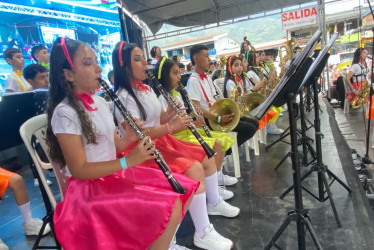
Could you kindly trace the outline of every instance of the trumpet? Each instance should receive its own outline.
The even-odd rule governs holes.
[[[118,97],[106,82],[99,77],[99,82],[104,90],[118,109],[125,120],[131,127],[133,129],[140,139],[144,138],[146,135],[136,123],[130,112],[126,110],[126,109],[119,99]],[[187,190],[182,187],[179,182],[175,179],[171,173],[167,164],[164,160],[162,155],[157,149],[153,152],[158,158],[154,159],[167,179],[171,186],[174,191],[181,194],[185,194]],[[149,139],[146,143],[147,144],[151,142]]]
[[[152,80],[152,83],[163,96],[169,105],[176,111],[178,115],[182,114],[183,110],[179,109],[178,105],[175,102],[170,94],[164,89],[160,83],[151,72],[147,70],[146,73],[148,77]],[[208,157],[209,158],[213,157],[216,153],[213,149],[210,148],[208,144],[204,141],[201,135],[197,130],[194,124],[190,123],[188,127],[192,133],[196,138],[200,144],[203,148]]]
[[[202,127],[204,131],[208,137],[212,138],[212,136],[208,127],[205,122],[203,117],[201,115],[197,110],[196,106],[195,105],[190,98],[184,87],[180,82],[179,85],[177,88],[177,89],[185,99],[187,102],[190,108],[195,115],[197,119],[203,119],[204,122]]]

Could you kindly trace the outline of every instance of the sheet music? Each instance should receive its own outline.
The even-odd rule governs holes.
[[[271,107],[281,91],[288,82],[291,77],[296,71],[300,66],[304,60],[308,57],[315,47],[317,42],[321,35],[321,31],[317,30],[313,36],[309,41],[306,46],[291,64],[290,66],[284,75],[280,80],[277,85],[267,99],[259,106],[250,113],[257,119],[261,119]]]
[[[331,38],[326,45],[319,54],[317,58],[314,60],[305,77],[301,85],[300,86],[299,90],[307,83],[315,70],[316,67],[320,64],[323,59],[325,55],[332,46],[337,38],[338,37],[338,33],[335,33]]]

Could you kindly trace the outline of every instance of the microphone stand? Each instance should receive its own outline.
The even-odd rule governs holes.
[[[365,164],[373,164],[369,156],[369,148],[370,128],[372,115],[371,112],[372,103],[373,89],[373,64],[374,62],[372,57],[371,59],[372,62],[371,67],[370,87],[369,98],[370,96],[369,104],[369,108],[368,115],[369,113],[368,122],[368,129],[366,137],[366,151],[365,155],[362,159],[362,162]],[[374,28],[373,26],[372,31],[373,31],[372,52],[373,54],[374,46]],[[370,1],[368,1],[369,6],[373,17],[374,19],[374,15],[372,7],[370,3]]]

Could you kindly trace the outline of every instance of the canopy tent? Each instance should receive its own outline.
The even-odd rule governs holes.
[[[160,29],[164,23],[180,27],[198,26],[221,22],[241,17],[255,14],[267,11],[277,10],[300,4],[312,2],[317,2],[312,0],[156,0],[117,0],[122,2],[133,15],[137,15],[141,20],[145,22],[153,34],[156,34]]]

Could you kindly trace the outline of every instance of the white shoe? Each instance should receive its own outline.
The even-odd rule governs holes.
[[[234,197],[234,193],[232,191],[228,190],[224,187],[222,186],[220,186],[218,187],[219,191],[219,195],[222,196],[223,200],[227,200],[232,198]]]
[[[217,232],[215,230],[212,224],[209,225],[209,226],[204,229],[205,234],[203,238],[200,238],[196,232],[195,231],[194,238],[194,245],[198,247],[203,249],[220,250],[230,250],[233,246],[234,245],[232,241],[222,236]]]
[[[39,186],[39,184],[38,179],[34,179],[34,186],[37,186],[35,187]],[[48,180],[46,181],[49,186],[53,184],[50,180]]]
[[[231,218],[238,216],[240,212],[240,209],[237,207],[231,205],[224,201],[222,197],[220,197],[219,200],[218,204],[214,207],[207,203],[207,207],[208,215],[218,215],[226,217]]]
[[[278,128],[275,124],[275,123],[268,125],[267,128],[267,133],[272,134],[281,134],[285,131],[282,129]]]
[[[0,250],[9,250],[8,246],[0,239]]]
[[[226,175],[222,173],[222,171],[218,172],[217,171],[218,185],[230,186],[234,185],[238,182],[237,178]]]
[[[192,250],[183,246],[181,246],[175,243],[171,243],[169,246],[168,250]]]
[[[43,223],[40,219],[33,218],[27,223],[22,223],[22,225],[24,228],[24,233],[26,236],[37,235],[38,235]],[[50,231],[50,226],[47,224],[44,229],[43,235],[45,235],[49,233]]]

